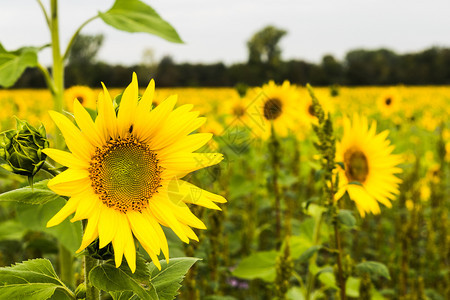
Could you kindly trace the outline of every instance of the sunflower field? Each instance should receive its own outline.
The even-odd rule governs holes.
[[[234,88],[160,88],[147,69],[139,67],[120,88],[110,88],[106,80],[93,89],[82,85],[65,86],[66,66],[80,32],[90,22],[97,19],[116,30],[152,34],[174,43],[183,43],[176,30],[147,4],[139,0],[115,0],[112,6],[81,23],[65,47],[61,47],[57,0],[38,2],[50,33],[50,44],[39,47],[26,46],[11,52],[0,46],[0,299],[69,299],[104,300],[147,299],[151,300],[318,299],[450,299],[449,165],[450,161],[450,86],[402,86],[362,87],[297,85],[286,80],[268,80],[260,86],[238,85]],[[40,75],[47,89],[13,89],[27,68]],[[52,51],[52,66],[47,68],[38,62],[38,52],[47,47]],[[286,33],[269,26],[267,31],[278,40]]]
[[[178,95],[177,107],[196,110],[207,119],[194,135],[208,137],[194,147],[200,147],[199,153],[222,153],[225,159],[218,164],[185,176],[182,182],[190,182],[187,203],[195,217],[175,216],[181,225],[194,227],[177,232],[173,224],[160,220],[168,249],[169,265],[179,257],[195,257],[200,259],[192,266],[182,284],[179,299],[329,299],[339,296],[341,281],[345,282],[345,296],[352,299],[446,299],[449,294],[448,169],[450,158],[449,101],[450,87],[421,87],[313,88],[310,96],[306,87],[271,82],[259,88],[251,88],[243,96],[233,89],[156,89],[151,100],[154,111]],[[59,197],[38,205],[26,200],[18,202],[8,199],[24,195],[8,192],[31,190],[20,175],[13,175],[2,168],[1,193],[0,262],[5,267],[20,261],[43,257],[50,259],[61,272],[61,251],[69,252],[71,279],[67,286],[75,287],[83,282],[82,267],[72,256],[81,244],[83,235],[80,222],[62,221],[73,212],[91,221],[93,208],[69,208],[59,218],[57,226],[46,228],[47,223],[64,205],[65,200]],[[16,119],[26,119],[34,128],[44,125],[51,148],[58,133],[48,111],[53,108],[49,91],[31,90],[1,90],[0,94],[2,131],[15,127]],[[79,115],[72,99],[78,99],[95,118],[95,107],[103,92],[85,87],[74,87],[66,90],[67,116]],[[131,225],[134,235],[140,243],[136,247],[139,258],[157,261],[155,250]],[[93,250],[101,261],[114,258],[114,249],[101,241],[102,231],[99,227],[90,247],[100,233],[100,250]],[[38,172],[33,179],[35,193],[46,193],[41,181],[51,178],[46,172]],[[64,165],[64,159],[51,152],[44,153]],[[208,156],[201,167],[216,163],[215,158]],[[110,95],[117,98],[124,90],[112,88]],[[329,157],[333,157],[336,165],[327,170]],[[318,118],[320,114],[322,119],[330,118],[324,127]],[[208,196],[208,190],[222,196]],[[327,144],[335,148],[334,153],[329,152]],[[140,88],[138,94],[145,95],[145,89]],[[335,194],[332,201],[329,197],[330,191]],[[105,291],[101,298],[110,297]]]

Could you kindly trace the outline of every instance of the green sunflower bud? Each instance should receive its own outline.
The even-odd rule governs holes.
[[[37,129],[32,126],[25,121],[17,119],[17,129],[10,130],[0,133],[0,156],[5,162],[0,166],[7,170],[20,175],[28,176],[29,180],[32,180],[33,176],[38,172],[45,162],[46,156],[42,151],[45,148],[49,147],[49,143],[46,137],[45,127],[42,125]]]

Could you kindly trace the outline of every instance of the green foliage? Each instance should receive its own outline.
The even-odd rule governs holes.
[[[15,51],[6,51],[2,44],[0,42],[0,86],[7,88],[12,86],[19,78],[27,67],[36,67],[38,63],[37,60],[37,56],[38,48],[32,47],[24,47],[19,49]]]
[[[8,267],[0,268],[0,282],[2,283],[0,286],[0,299],[31,299],[42,300],[50,298],[55,292],[58,289],[65,293],[64,299],[74,299],[74,295],[61,281],[56,274],[49,260],[45,259],[33,259]]]
[[[30,187],[25,187],[13,190],[0,194],[0,201],[12,201],[21,202],[29,204],[43,204],[60,198],[60,196],[52,191],[47,187],[48,180],[44,180],[34,184],[32,188]]]
[[[247,46],[249,51],[249,63],[264,63],[269,64],[274,66],[280,63],[281,50],[278,45],[280,39],[288,33],[285,30],[279,29],[273,26],[267,26],[253,35],[251,39],[247,42]]]
[[[174,28],[157,14],[155,10],[146,4],[138,0],[116,0],[113,6],[106,13],[99,12],[99,15],[105,23],[119,30],[130,32],[144,32],[156,35],[171,42],[182,43],[182,41]]]
[[[256,252],[251,255],[247,257],[242,259],[238,266],[232,271],[232,275],[236,277],[249,280],[258,278],[263,280],[267,282],[274,282],[276,275],[276,259],[278,255],[278,251],[266,251]]]
[[[181,283],[185,275],[192,266],[199,259],[190,257],[185,257],[181,258],[172,258],[168,264],[166,261],[161,261],[161,271],[159,271],[153,263],[148,263],[148,268],[150,272],[151,277],[150,281],[158,296],[160,300],[170,300],[174,299],[177,294],[178,290],[181,286],[180,282]]]
[[[356,265],[355,268],[357,271],[362,273],[366,272],[370,274],[372,276],[376,277],[380,276],[390,280],[390,274],[388,268],[383,264],[379,262],[371,261],[366,261]]]
[[[356,220],[351,211],[342,209],[340,210],[339,210],[337,218],[340,223],[350,228],[351,228],[355,227],[356,223]]]
[[[20,203],[16,207],[17,218],[25,227],[32,230],[45,232],[55,237],[65,247],[72,252],[75,252],[81,244],[82,234],[81,222],[78,221],[73,223],[66,219],[60,224],[56,226],[48,228],[46,226],[47,222],[64,206],[66,202],[62,197],[57,198],[59,199],[39,205],[35,205]]]
[[[20,240],[24,234],[26,230],[22,224],[14,220],[8,220],[1,223],[0,224],[0,241],[5,240]]]
[[[116,268],[111,262],[104,263],[92,269],[89,276],[91,282],[97,288],[111,293],[113,299],[132,299],[137,296],[140,299],[147,299],[170,300],[174,299],[177,294],[178,290],[181,286],[180,283],[189,269],[198,259],[194,258],[173,258],[168,265],[165,261],[160,261],[162,268],[160,272],[153,263],[145,263],[142,257],[138,255],[136,272],[133,274],[127,265],[123,264],[120,268]]]

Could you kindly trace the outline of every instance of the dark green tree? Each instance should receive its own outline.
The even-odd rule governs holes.
[[[77,85],[89,85],[92,83],[95,70],[96,57],[104,41],[104,37],[102,34],[94,35],[83,35],[78,35],[71,48],[68,56],[68,60],[66,78],[66,86]]]
[[[249,52],[249,63],[254,63],[258,64],[261,63],[270,65],[275,66],[279,64],[281,60],[281,50],[278,44],[282,37],[286,35],[287,31],[280,29],[270,25],[255,33],[252,37],[247,43],[247,45]]]

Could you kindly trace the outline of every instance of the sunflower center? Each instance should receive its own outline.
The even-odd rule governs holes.
[[[386,100],[385,98],[385,104],[389,106],[390,104],[391,106],[392,100],[389,96]]]
[[[158,165],[157,153],[149,149],[147,145],[141,143],[132,136],[127,138],[110,141],[101,148],[97,148],[96,152],[91,161],[89,171],[93,189],[99,196],[102,202],[109,207],[125,213],[130,210],[141,211],[147,206],[149,200],[160,186],[162,167]]]
[[[309,105],[308,109],[308,113],[312,116],[315,116],[315,111],[313,105]]]
[[[233,107],[233,114],[238,117],[242,117],[245,113],[245,108],[239,105],[237,105]]]
[[[345,169],[345,173],[349,181],[355,181],[363,183],[366,179],[368,175],[369,171],[368,160],[364,153],[358,150],[356,151],[347,151],[344,156]]]
[[[263,108],[264,113],[264,117],[268,120],[273,120],[277,118],[281,115],[282,111],[282,103],[279,99],[275,98],[271,98],[264,103],[264,110]]]

